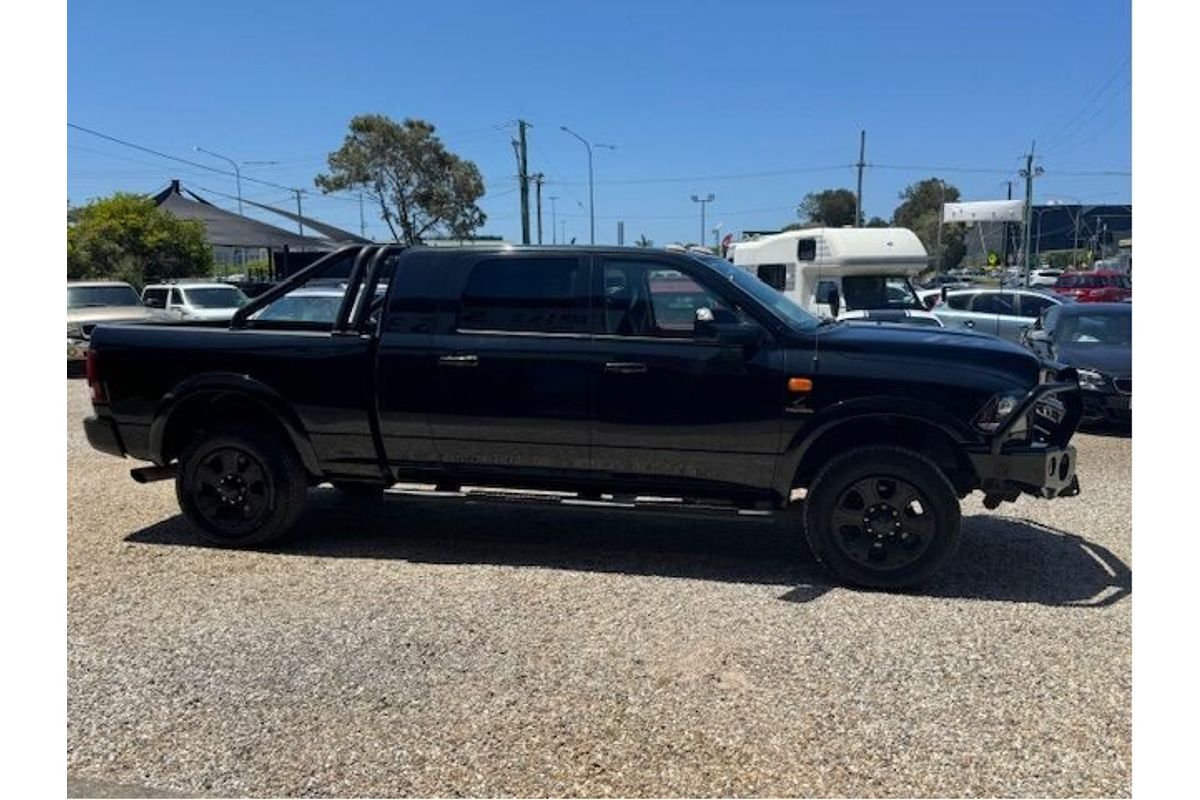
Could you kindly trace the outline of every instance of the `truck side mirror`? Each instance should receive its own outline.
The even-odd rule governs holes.
[[[834,318],[839,317],[841,306],[841,302],[839,290],[834,286],[830,291],[828,297],[828,303],[830,311],[830,315]]]

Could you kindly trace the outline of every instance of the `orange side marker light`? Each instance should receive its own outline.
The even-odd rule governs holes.
[[[793,377],[788,379],[788,390],[791,392],[802,393],[806,393],[811,391],[813,387],[813,383],[811,379],[802,377]]]

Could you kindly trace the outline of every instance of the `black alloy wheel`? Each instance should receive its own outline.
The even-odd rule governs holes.
[[[849,451],[827,462],[810,484],[804,505],[804,526],[806,538],[816,558],[838,578],[850,584],[883,589],[897,589],[922,584],[929,580],[956,551],[960,533],[960,510],[956,491],[939,467],[919,452],[892,446],[868,446]]]

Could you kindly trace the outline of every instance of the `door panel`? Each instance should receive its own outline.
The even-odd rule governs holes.
[[[469,469],[514,468],[587,470],[589,464],[591,395],[596,377],[588,323],[588,264],[575,257],[537,256],[515,253],[464,260],[455,284],[465,287],[432,341],[431,390],[429,421],[439,461]]]
[[[750,348],[697,338],[692,333],[696,307],[707,307],[721,315],[742,313],[717,292],[683,275],[670,266],[633,258],[603,261],[595,270],[599,331],[595,339],[596,393],[592,456],[593,469],[609,473],[757,486],[770,485],[779,451],[785,384],[782,356],[764,330],[763,343]]]

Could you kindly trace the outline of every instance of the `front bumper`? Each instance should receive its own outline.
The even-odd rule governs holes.
[[[989,452],[968,454],[980,479],[982,491],[987,495],[1013,499],[1022,492],[1045,498],[1067,497],[1077,495],[1080,489],[1076,471],[1076,451],[1072,445],[1058,447],[1042,446],[1007,450],[1000,453]]]

